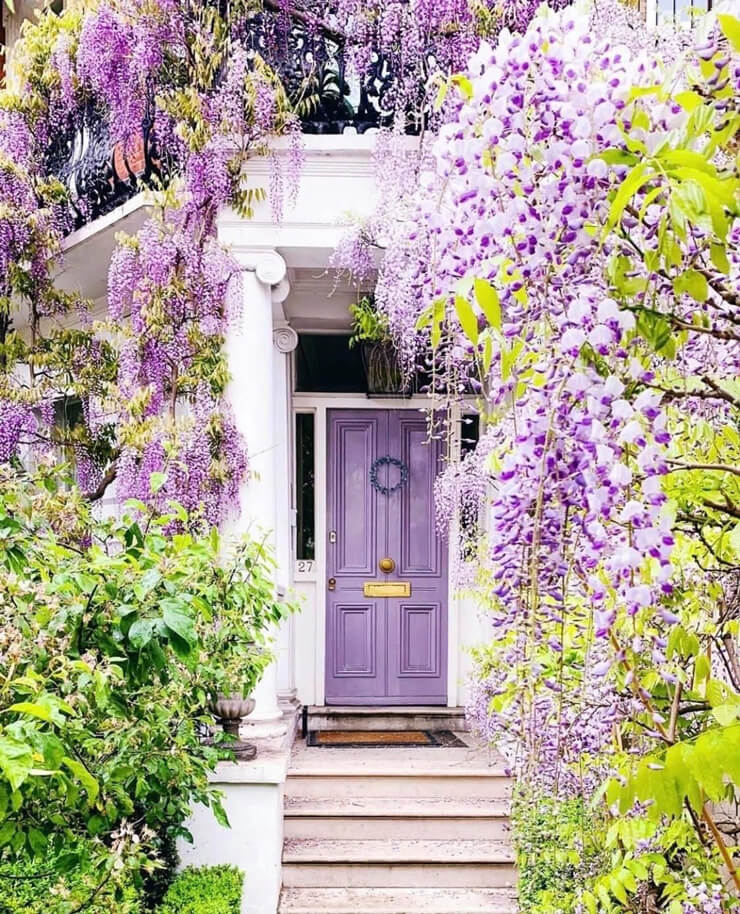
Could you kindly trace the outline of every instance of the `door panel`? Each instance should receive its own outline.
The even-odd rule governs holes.
[[[328,472],[327,615],[326,701],[330,704],[446,704],[447,660],[447,552],[436,532],[434,512],[434,480],[441,467],[442,452],[440,441],[428,442],[426,418],[418,412],[375,410],[329,410]],[[370,482],[372,463],[382,456],[398,457],[409,470],[405,485],[387,494],[377,491]],[[364,582],[395,582],[409,582],[412,595],[403,597],[364,597]],[[401,477],[397,467],[382,466],[377,473],[380,485],[393,487]],[[384,575],[377,564],[384,557],[393,558],[396,568]]]
[[[335,609],[335,676],[366,677],[375,678],[377,674],[375,663],[377,653],[376,636],[377,602],[366,605],[337,605]]]
[[[375,512],[377,504],[367,483],[373,455],[377,450],[379,434],[385,436],[387,421],[385,416],[368,416],[357,419],[338,420],[335,427],[336,466],[343,469],[335,474],[335,513],[332,528],[337,534],[336,564],[333,576],[357,574],[367,577],[374,573],[375,543],[369,532],[376,528]]]

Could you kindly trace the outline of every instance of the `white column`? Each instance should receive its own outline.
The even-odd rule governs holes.
[[[286,264],[276,250],[263,250],[237,250],[233,252],[242,267],[242,308],[237,325],[229,328],[226,345],[231,377],[227,393],[239,429],[246,441],[249,459],[249,474],[241,489],[239,513],[228,529],[237,537],[249,532],[253,536],[265,536],[271,548],[275,550],[278,525],[277,506],[276,454],[278,435],[275,425],[275,404],[272,307],[272,288],[285,280]],[[255,689],[256,709],[247,720],[243,729],[247,738],[282,736],[286,732],[277,698],[277,664],[272,662]]]
[[[283,320],[276,324],[273,331],[274,349],[274,395],[276,442],[276,511],[278,521],[276,531],[276,552],[279,586],[287,593],[292,581],[291,565],[293,557],[294,516],[293,503],[292,455],[293,435],[292,425],[290,356],[297,346],[298,338],[296,331]],[[294,648],[294,619],[291,615],[281,626],[277,646],[278,701],[285,707],[295,703],[296,696]],[[284,282],[273,291],[273,304],[280,304],[289,291],[289,286]]]

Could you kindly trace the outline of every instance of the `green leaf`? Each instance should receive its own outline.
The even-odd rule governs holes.
[[[740,20],[729,14],[721,14],[717,13],[717,18],[724,34],[736,52],[740,52]]]
[[[52,722],[52,716],[51,709],[46,706],[29,702],[20,702],[10,706],[7,710],[13,712],[29,715],[48,722]]]
[[[653,177],[652,173],[646,174],[647,166],[645,162],[639,162],[632,170],[620,185],[611,204],[606,224],[603,233],[604,238],[620,219],[626,206],[639,189]]]
[[[214,797],[211,804],[212,811],[217,822],[224,827],[229,828],[231,827],[227,814],[219,797]]]
[[[444,299],[440,298],[433,303],[432,318],[432,325],[430,339],[432,348],[436,349],[441,340],[442,330],[442,326],[445,316],[445,303]]]
[[[17,791],[29,775],[33,765],[33,759],[32,750],[30,746],[11,737],[0,736],[0,770],[7,780],[13,791]]]
[[[134,584],[133,591],[136,597],[141,601],[158,585],[162,578],[160,571],[155,568],[151,568]]]
[[[167,474],[159,472],[156,472],[151,474],[149,478],[150,490],[151,494],[156,494],[165,484],[167,480]]]
[[[476,279],[474,283],[474,288],[476,299],[488,322],[495,330],[500,331],[502,326],[502,318],[499,295],[496,289],[486,280],[480,279]]]
[[[163,619],[166,626],[183,640],[188,646],[192,647],[197,642],[197,636],[195,630],[194,621],[188,609],[184,604],[177,601],[166,600],[161,603],[163,610]]]
[[[698,302],[702,303],[706,301],[708,297],[708,284],[706,278],[697,270],[691,268],[686,270],[674,279],[673,284],[674,292],[678,295],[687,293]]]
[[[685,110],[689,112],[703,104],[703,98],[699,93],[692,91],[685,91],[679,93],[674,96],[675,101]]]
[[[473,87],[471,82],[468,78],[461,74],[456,74],[451,77],[452,84],[458,87],[465,99],[469,101],[473,96]]]
[[[730,271],[730,265],[724,245],[714,242],[710,245],[710,259],[715,268],[727,276]]]
[[[86,789],[88,800],[88,805],[93,806],[99,794],[99,786],[97,781],[90,773],[84,765],[78,761],[69,757],[63,757],[62,763],[82,785]]]
[[[712,709],[712,714],[719,724],[724,727],[730,726],[737,718],[740,708],[737,704],[723,704],[717,706]]]
[[[460,323],[465,334],[474,345],[478,343],[479,334],[477,317],[472,307],[467,299],[462,296],[458,295],[455,298],[455,307]]]
[[[16,826],[14,821],[5,821],[0,827],[0,848],[1,848],[8,844],[16,831]]]
[[[41,857],[46,855],[48,848],[48,841],[45,835],[38,829],[33,827],[29,829],[28,836],[28,845],[33,855],[37,857]]]

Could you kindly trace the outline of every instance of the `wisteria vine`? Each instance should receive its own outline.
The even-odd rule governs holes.
[[[665,770],[702,732],[735,745],[735,710],[712,712],[720,696],[734,708],[740,685],[737,662],[738,498],[737,474],[738,276],[737,172],[734,157],[740,72],[735,20],[721,13],[693,37],[647,32],[628,13],[598,5],[549,14],[541,10],[523,36],[504,30],[495,44],[483,43],[450,91],[458,98],[456,114],[442,127],[415,191],[398,206],[376,294],[411,372],[423,357],[432,368],[436,407],[476,396],[486,430],[476,453],[444,474],[437,491],[448,520],[450,503],[476,497],[486,536],[479,541],[477,593],[488,609],[495,639],[478,653],[472,712],[476,726],[498,745],[508,748],[520,779],[539,788],[589,796],[608,774],[620,773],[610,794],[639,817],[643,801],[681,818],[682,812],[650,789],[651,770]],[[702,798],[722,795],[727,781],[709,788],[697,768],[697,787],[671,782],[677,792],[690,789],[699,840],[714,842],[717,861],[733,874],[731,827],[724,838]]]
[[[247,218],[266,190],[246,185],[243,169],[249,156],[268,155],[271,137],[290,133],[289,174],[283,175],[276,157],[269,189],[274,213],[280,214],[283,194],[296,185],[301,160],[300,114],[315,104],[317,74],[310,73],[288,93],[249,38],[272,17],[266,40],[280,52],[296,16],[312,41],[323,36],[342,43],[350,72],[360,77],[381,56],[398,76],[382,106],[384,123],[398,133],[439,122],[429,103],[441,77],[462,67],[483,34],[494,36],[505,22],[523,28],[533,12],[530,5],[477,4],[462,0],[446,3],[340,0],[334,5],[238,2],[223,7],[172,0],[107,0],[88,10],[73,6],[58,17],[49,11],[26,30],[13,55],[23,78],[16,92],[5,92],[0,107],[3,126],[0,154],[0,255],[4,285],[0,290],[0,409],[4,417],[0,458],[19,459],[30,450],[60,448],[74,461],[79,484],[93,500],[104,496],[113,482],[117,499],[134,498],[163,507],[174,497],[207,523],[218,523],[233,504],[247,468],[246,453],[224,395],[228,377],[222,343],[238,307],[238,270],[216,240],[217,213],[229,205]],[[66,189],[53,175],[47,153],[58,133],[72,135],[90,109],[106,120],[112,142],[123,156],[135,155],[142,142],[142,124],[152,120],[162,186],[152,188],[155,214],[133,237],[121,239],[111,259],[106,320],[93,321],[88,302],[56,290],[51,276],[70,226]],[[156,494],[149,490],[154,472],[167,475]],[[60,412],[75,419],[60,423]]]

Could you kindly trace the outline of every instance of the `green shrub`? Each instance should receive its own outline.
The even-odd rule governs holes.
[[[243,875],[235,866],[219,866],[185,869],[175,880],[166,893],[163,903],[158,910],[158,914],[239,914],[241,906]]]
[[[597,876],[608,870],[608,855],[603,851],[606,827],[599,810],[591,807],[582,797],[556,798],[543,791],[528,791],[519,789],[514,799],[512,817],[519,875],[518,893],[520,910],[529,914],[570,914],[581,909],[581,894]]]
[[[59,874],[59,860],[53,858],[43,861],[29,858],[8,863],[0,864],[0,914],[64,914],[81,906],[86,914],[144,914],[138,894],[133,886],[110,880],[103,884],[99,874],[86,865],[66,874]]]
[[[0,768],[0,859],[23,877],[29,859],[67,881],[78,872],[87,881],[90,899],[135,885],[149,910],[161,901],[174,867],[174,839],[187,834],[183,825],[195,803],[206,804],[225,825],[225,814],[208,775],[225,751],[202,741],[198,725],[212,722],[208,700],[223,691],[250,693],[269,659],[268,632],[287,609],[275,599],[272,559],[262,541],[250,540],[224,550],[216,530],[207,536],[187,533],[188,515],[173,503],[173,515],[148,517],[133,504],[129,516],[98,519],[76,489],[64,487],[56,469],[42,464],[35,477],[25,477],[0,463]],[[124,914],[116,898],[108,911]]]

